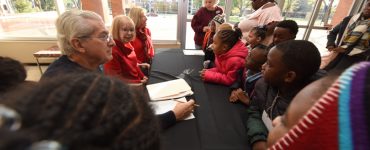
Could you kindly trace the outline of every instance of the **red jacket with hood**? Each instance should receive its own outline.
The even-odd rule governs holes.
[[[225,53],[220,55],[216,55],[215,63],[215,67],[211,69],[206,70],[204,76],[204,81],[209,82],[211,82],[225,85],[229,86],[235,82],[237,78],[237,73],[239,69],[244,68],[245,63],[245,59],[248,54],[248,50],[244,44],[239,40],[229,51]]]

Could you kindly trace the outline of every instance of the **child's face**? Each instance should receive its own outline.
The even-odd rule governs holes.
[[[295,39],[295,35],[291,34],[289,30],[290,29],[285,28],[277,27],[274,29],[273,36],[273,43],[276,45],[284,41],[286,41]]]
[[[119,30],[119,34],[120,38],[123,43],[127,43],[133,40],[133,39],[135,35],[135,29],[134,24],[130,23],[132,22],[126,21],[125,20]]]
[[[262,67],[262,66],[266,61],[267,58],[266,57],[264,53],[264,50],[258,48],[254,48],[253,50],[249,52],[248,57],[247,55],[245,65],[246,69],[247,69],[258,72],[261,71]]]
[[[223,54],[227,52],[227,45],[221,42],[221,40],[217,33],[216,33],[213,38],[213,42],[211,46],[211,48],[212,48],[215,55],[219,55]]]
[[[211,21],[211,27],[210,25],[211,31],[211,32],[215,32],[216,30],[216,23],[213,21]]]
[[[257,37],[255,33],[255,31],[251,31],[251,33],[250,31],[246,39],[247,43],[251,45],[251,47],[253,47],[261,42],[261,38]]]
[[[268,146],[272,146],[275,143],[288,132],[293,126],[299,122],[300,118],[302,118],[304,115],[313,105],[325,92],[335,80],[337,78],[322,78],[310,84],[300,91],[293,99],[286,111],[284,115],[276,117],[273,121],[273,124],[274,128],[269,132],[268,141],[267,139]]]
[[[140,24],[139,28],[145,28],[147,24],[146,25],[147,18],[144,12],[142,12],[140,16],[141,21],[140,19],[141,25]]]
[[[215,7],[215,1],[217,0],[205,0],[204,3],[204,7],[205,7],[209,10],[213,10]]]
[[[280,86],[284,84],[286,76],[289,71],[285,64],[283,63],[282,58],[282,52],[277,49],[275,48],[277,47],[273,47],[268,54],[266,63],[262,66],[262,72],[264,80],[269,84],[275,86]]]

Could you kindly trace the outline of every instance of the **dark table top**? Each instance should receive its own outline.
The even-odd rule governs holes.
[[[189,120],[179,122],[174,126],[164,131],[163,144],[163,150],[250,150],[246,133],[246,122],[247,118],[246,107],[240,103],[231,103],[227,100],[230,94],[230,89],[225,86],[203,82],[199,76],[199,72],[202,68],[203,56],[184,56],[182,51],[177,49],[158,52],[153,60],[149,84],[176,79],[178,77],[184,78],[192,88],[194,92],[193,96],[196,102],[200,106],[195,109],[194,114],[196,118]]]

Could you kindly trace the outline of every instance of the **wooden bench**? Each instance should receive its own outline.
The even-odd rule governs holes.
[[[58,46],[55,45],[55,46],[50,47],[45,50],[40,50],[33,54],[34,58],[35,57],[37,65],[39,68],[41,74],[42,76],[43,72],[40,65],[39,59],[42,58],[58,58],[63,55],[62,54],[58,47]]]

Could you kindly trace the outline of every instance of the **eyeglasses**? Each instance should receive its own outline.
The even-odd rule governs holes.
[[[97,37],[93,37],[87,36],[77,37],[81,39],[82,39],[97,38],[101,40],[106,42],[110,42],[112,39],[112,35],[108,34],[103,35],[105,36]]]

